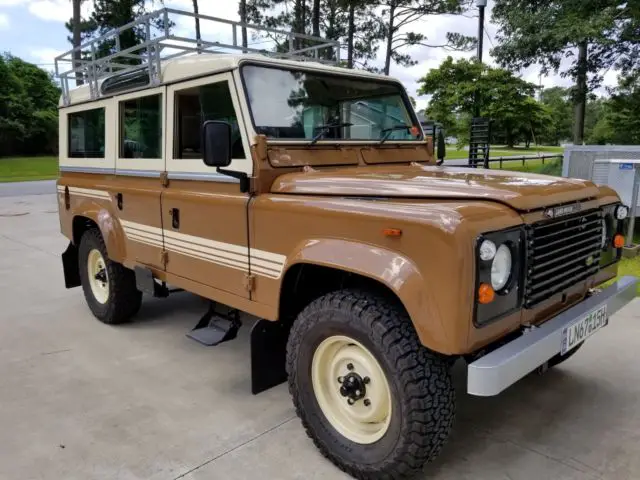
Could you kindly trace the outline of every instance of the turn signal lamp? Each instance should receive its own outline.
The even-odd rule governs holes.
[[[623,235],[619,234],[617,234],[614,236],[613,243],[615,248],[621,248],[624,246],[625,242]]]
[[[383,234],[388,237],[399,237],[403,234],[401,229],[393,228],[385,228],[387,229],[383,229]]]
[[[478,293],[478,301],[482,304],[486,304],[490,303],[494,300],[495,296],[495,290],[489,285],[484,283],[479,286]]]

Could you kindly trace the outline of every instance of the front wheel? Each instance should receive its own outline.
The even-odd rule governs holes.
[[[136,288],[135,276],[134,272],[109,259],[103,239],[98,229],[90,229],[82,235],[79,248],[79,259],[80,277],[83,290],[87,303],[94,316],[104,323],[109,324],[115,324],[124,322],[130,319],[140,309],[142,293]]]
[[[307,432],[321,452],[343,470],[357,478],[406,478],[418,473],[426,462],[436,457],[449,434],[454,419],[454,391],[446,359],[429,352],[420,344],[409,318],[401,306],[369,293],[357,291],[338,291],[326,295],[314,301],[303,310],[292,327],[287,348],[287,368],[290,390],[296,410]]]

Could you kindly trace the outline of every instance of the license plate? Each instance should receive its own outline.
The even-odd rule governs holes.
[[[608,324],[608,319],[606,305],[604,305],[596,310],[591,312],[587,316],[564,328],[562,334],[562,339],[561,354],[565,354],[599,330]]]

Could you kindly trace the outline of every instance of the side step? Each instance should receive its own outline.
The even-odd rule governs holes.
[[[236,338],[239,329],[241,325],[238,311],[234,310],[225,315],[216,312],[216,306],[215,302],[211,302],[207,312],[196,325],[186,336],[206,346],[214,346],[226,341]]]

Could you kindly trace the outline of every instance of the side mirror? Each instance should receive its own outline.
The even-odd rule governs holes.
[[[436,165],[442,165],[444,161],[446,154],[446,148],[444,134],[441,128],[437,136],[437,160]]]
[[[202,138],[201,140],[202,144],[203,161],[207,166],[216,167],[227,167],[231,162],[231,125],[227,122],[208,120],[203,123],[201,132]]]

